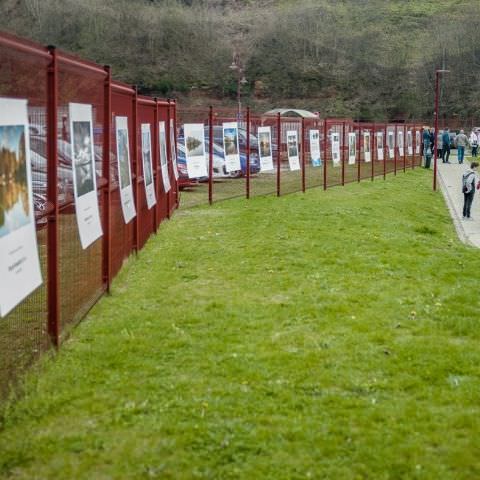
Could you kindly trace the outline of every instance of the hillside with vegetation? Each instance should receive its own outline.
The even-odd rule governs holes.
[[[442,85],[442,110],[450,118],[469,119],[476,116],[479,107],[480,41],[480,7],[477,0],[308,0],[258,1],[213,0],[209,1],[135,0],[1,0],[0,29],[65,49],[113,67],[115,77],[138,85],[144,93],[181,98],[183,104],[234,104],[237,87],[236,72],[229,68],[235,52],[244,67],[246,82],[242,87],[244,102],[261,109],[276,106],[303,107],[332,116],[349,116],[364,120],[414,118],[432,118],[434,68],[443,66],[452,70]]]

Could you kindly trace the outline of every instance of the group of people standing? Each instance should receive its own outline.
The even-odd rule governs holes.
[[[458,164],[462,164],[464,161],[466,148],[470,147],[474,160],[478,155],[478,149],[480,141],[480,129],[473,129],[468,138],[463,129],[457,134],[452,135],[447,127],[438,135],[437,150],[437,156],[442,159],[442,163],[450,163],[449,159],[451,150],[451,144],[453,143],[457,149]],[[423,151],[425,163],[425,168],[430,168],[432,158],[435,146],[435,129],[424,126],[423,135]]]

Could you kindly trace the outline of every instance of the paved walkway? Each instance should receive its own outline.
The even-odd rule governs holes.
[[[461,190],[461,180],[463,172],[469,167],[470,160],[460,166],[457,162],[456,156],[449,159],[454,163],[448,164],[443,164],[440,159],[438,166],[438,178],[441,189],[449,209],[458,235],[461,241],[467,244],[480,248],[480,192],[476,192],[471,212],[473,220],[468,221],[462,220],[463,204],[463,194]]]

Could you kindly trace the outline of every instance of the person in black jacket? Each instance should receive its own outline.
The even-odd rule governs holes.
[[[479,165],[477,162],[472,162],[469,169],[462,175],[462,192],[464,196],[463,217],[464,220],[473,220],[471,217],[471,207],[474,199],[475,189],[480,187],[480,181],[477,185],[476,170]]]

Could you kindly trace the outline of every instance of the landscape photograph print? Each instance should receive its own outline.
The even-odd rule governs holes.
[[[291,157],[297,157],[298,155],[298,151],[297,136],[295,135],[288,135],[287,141],[288,145],[288,156]]]
[[[271,150],[270,132],[260,132],[259,134],[260,156],[263,157],[268,157],[272,155]]]
[[[91,124],[87,121],[73,121],[74,164],[76,184],[77,196],[80,197],[94,190],[95,186],[94,179],[95,171],[94,173],[93,149],[90,132],[91,132]]]
[[[203,132],[191,131],[191,135],[187,136],[185,144],[189,157],[193,157],[200,156],[204,155],[203,144]]]
[[[150,131],[142,131],[142,146],[143,154],[144,176],[144,180],[146,185],[151,185],[153,181],[152,169],[151,164],[151,150]]]
[[[121,190],[129,186],[131,182],[130,180],[129,161],[128,136],[128,131],[124,129],[117,129],[118,155],[118,159],[120,170],[120,182]]]
[[[234,127],[224,128],[224,137],[225,155],[238,155],[238,150],[237,146],[238,142],[238,136],[237,129]]]
[[[25,127],[23,125],[8,125],[4,126],[0,126],[0,238],[26,225],[30,222],[29,191],[26,158]]]

